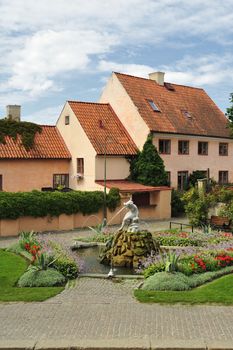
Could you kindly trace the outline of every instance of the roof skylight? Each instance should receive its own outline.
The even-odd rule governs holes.
[[[156,104],[155,104],[153,100],[148,100],[148,101],[150,105],[153,110],[159,112],[160,111]]]
[[[189,119],[192,119],[192,116],[189,111],[185,110],[182,111],[182,112],[185,117]]]

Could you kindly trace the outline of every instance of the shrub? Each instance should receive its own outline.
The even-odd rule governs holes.
[[[68,279],[73,279],[77,277],[78,275],[78,268],[75,262],[71,259],[64,256],[61,256],[51,265],[57,270],[64,276]]]
[[[165,271],[165,263],[161,261],[162,262],[158,262],[151,265],[146,268],[143,272],[145,278],[147,278],[154,275],[155,273]]]
[[[171,200],[171,211],[172,217],[176,217],[180,215],[184,214],[184,204],[182,200],[182,193],[178,191],[173,189],[172,191]]]
[[[75,261],[70,257],[69,257],[63,249],[62,246],[57,243],[53,242],[49,242],[53,250],[54,256],[54,261],[52,265],[52,266],[60,272],[68,279],[73,279],[77,277],[79,270],[77,265]]]
[[[42,217],[49,215],[52,216],[58,216],[61,214],[65,214],[69,215],[80,212],[85,215],[98,212],[103,205],[104,198],[103,197],[103,192],[99,191],[82,191],[60,192],[42,192],[33,190],[32,192],[18,192],[14,193],[6,192],[0,192],[0,219],[16,219],[23,216]],[[112,189],[107,196],[107,205],[112,211],[119,203],[120,198],[119,193],[116,189]]]
[[[203,241],[202,240],[197,238],[181,237],[174,235],[168,235],[166,236],[156,236],[156,240],[158,241],[160,245],[165,246],[201,246],[203,245]]]
[[[172,290],[177,291],[188,290],[192,288],[197,287],[203,284],[211,281],[214,279],[233,272],[233,265],[220,270],[216,271],[207,272],[190,276],[186,276],[179,272],[173,273],[169,273],[165,272],[157,273],[145,280],[145,281],[142,287],[143,290]]]
[[[179,272],[173,273],[164,272],[160,272],[155,274],[147,279],[145,281],[142,287],[143,290],[188,290],[189,288],[188,281],[188,277],[183,274]]]
[[[58,271],[53,269],[41,270],[34,270],[30,269],[21,276],[18,282],[18,286],[21,287],[48,287],[64,285],[65,281],[65,277],[59,272]]]

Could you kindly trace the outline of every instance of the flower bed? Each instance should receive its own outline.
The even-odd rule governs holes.
[[[77,277],[79,271],[79,267],[69,254],[66,253],[64,249],[60,245],[45,238],[46,237],[35,236],[34,232],[22,232],[18,242],[7,249],[7,250],[23,256],[30,262],[27,270],[23,276],[22,275],[17,284],[22,287],[44,286],[63,285],[68,279],[72,279]]]
[[[212,271],[217,271],[228,266],[233,266],[233,238],[232,234],[223,232],[213,232],[209,233],[197,232],[180,232],[177,230],[171,230],[167,231],[154,233],[155,240],[167,248],[162,247],[159,254],[153,255],[142,261],[138,271],[139,273],[143,273],[146,278],[155,274],[156,273],[166,271],[166,268],[171,265],[171,258],[176,259],[176,263],[173,272],[180,272],[187,276]]]

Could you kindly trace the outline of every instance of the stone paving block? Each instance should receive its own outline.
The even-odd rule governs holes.
[[[35,341],[31,340],[0,340],[0,350],[33,350],[35,345]]]
[[[159,340],[154,338],[151,338],[151,350],[201,350],[206,350],[206,342],[203,340],[194,340],[174,339],[163,339]]]

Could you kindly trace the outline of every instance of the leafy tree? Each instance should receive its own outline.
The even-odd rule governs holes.
[[[233,136],[233,93],[231,93],[229,98],[231,105],[228,109],[227,107],[226,114],[226,115],[229,120],[229,127],[231,131],[231,132]]]
[[[153,143],[152,135],[149,135],[143,147],[142,152],[139,152],[137,156],[131,161],[130,170],[130,179],[145,185],[158,186],[164,185],[168,185],[167,174],[165,170],[164,163],[157,150]]]
[[[200,179],[206,178],[206,176],[205,171],[195,170],[197,171],[194,171],[190,174],[189,179],[189,184],[192,186],[196,186],[194,185],[198,182],[196,181]]]
[[[230,96],[229,101],[230,99],[230,103],[232,104],[228,109],[227,107],[226,115],[232,124],[233,122],[233,93],[231,93]]]

